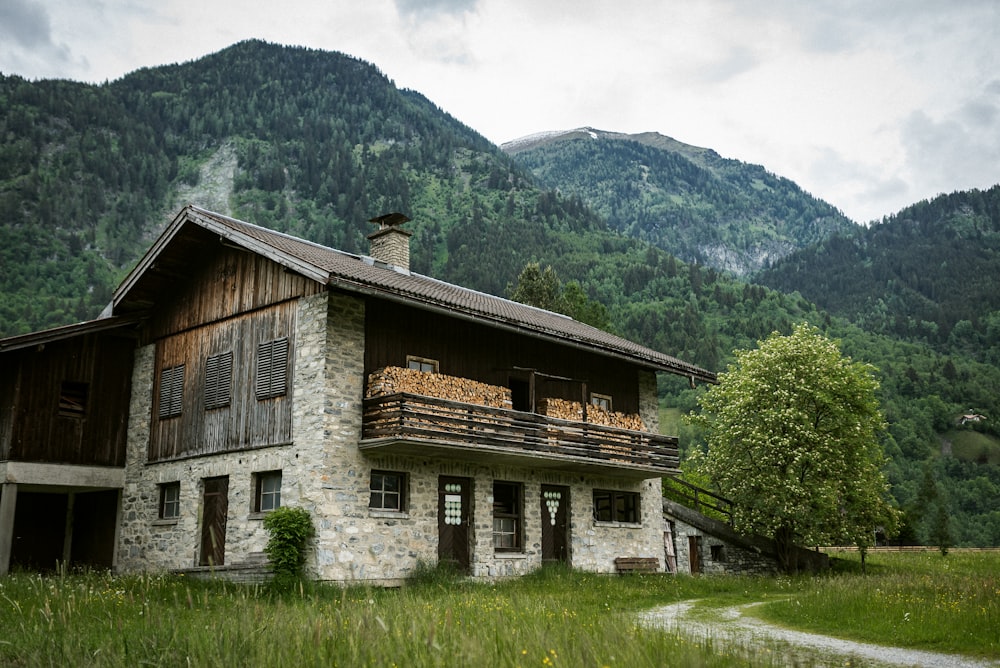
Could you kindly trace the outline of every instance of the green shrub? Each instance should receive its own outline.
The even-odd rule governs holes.
[[[316,534],[310,515],[305,509],[297,507],[281,507],[265,515],[263,523],[270,536],[265,550],[270,560],[276,579],[298,578],[302,575],[302,571],[305,561],[307,542]]]

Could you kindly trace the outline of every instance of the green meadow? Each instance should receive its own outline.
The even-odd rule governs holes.
[[[94,573],[43,576],[18,572],[0,579],[0,666],[262,666],[760,666],[781,665],[785,648],[739,640],[699,639],[638,625],[638,613],[653,607],[695,599],[707,615],[715,608],[764,601],[749,613],[789,627],[877,643],[1000,659],[1000,552],[870,553],[863,574],[856,554],[836,552],[833,572],[821,576],[764,577],[639,575],[610,576],[547,568],[528,577],[489,584],[472,583],[439,571],[426,571],[399,589],[380,589],[304,583],[285,587],[195,581],[177,576],[118,576]],[[825,665],[818,656],[814,664],[797,658],[797,665]]]

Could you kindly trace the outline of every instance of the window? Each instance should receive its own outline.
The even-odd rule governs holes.
[[[369,508],[376,510],[397,511],[402,512],[406,510],[406,475],[403,473],[387,471],[379,471],[373,470],[371,474]]]
[[[595,406],[609,412],[612,412],[612,397],[608,395],[592,393],[590,403]]]
[[[161,370],[159,400],[159,419],[175,417],[181,415],[182,406],[185,366],[183,364]]]
[[[180,502],[180,481],[162,484],[159,487],[160,494],[158,519],[177,519],[179,516]]]
[[[494,482],[493,489],[493,544],[496,551],[520,551],[522,547],[521,533],[522,521],[522,486],[518,483]]]
[[[287,372],[289,343],[288,338],[284,337],[270,341],[262,342],[258,345],[257,358],[255,392],[257,399],[261,400],[281,396],[287,394]]]
[[[282,476],[281,471],[264,472],[256,473],[254,512],[267,512],[279,508],[281,500],[281,484]]]
[[[85,415],[87,406],[88,392],[88,384],[83,382],[63,381],[60,388],[58,408],[58,415],[62,417],[81,418]]]
[[[599,490],[595,489],[593,493],[594,503],[594,519],[598,521],[636,523],[640,522],[639,507],[639,494],[634,492]]]
[[[224,353],[209,356],[206,361],[205,374],[205,409],[208,410],[228,406],[230,402],[232,379],[232,367],[233,355],[232,350]]]
[[[431,373],[437,373],[439,369],[439,362],[436,360],[412,356],[407,356],[407,368],[413,370]]]

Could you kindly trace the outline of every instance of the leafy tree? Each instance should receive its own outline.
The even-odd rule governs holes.
[[[875,528],[881,526],[891,533],[895,527],[897,514],[886,499],[888,485],[881,470],[886,461],[878,440],[885,427],[876,395],[878,384],[873,376],[874,368],[842,356],[838,345],[811,326],[800,323],[789,336],[773,334],[755,350],[735,352],[736,359],[699,400],[701,413],[690,413],[690,420],[705,429],[708,448],[704,468],[722,495],[734,502],[734,521],[742,530],[774,537],[783,569],[796,571],[795,543],[813,544],[851,542],[865,548],[873,542]]]
[[[561,281],[553,268],[549,266],[542,270],[539,263],[528,263],[520,273],[516,286],[509,290],[511,300],[548,310],[561,311],[563,306]]]
[[[555,270],[549,265],[543,271],[538,263],[528,263],[520,273],[516,286],[508,286],[508,292],[512,300],[556,312],[563,313],[577,320],[605,330],[610,330],[610,320],[606,307],[599,302],[589,299],[583,289],[577,281],[571,281],[564,286]]]

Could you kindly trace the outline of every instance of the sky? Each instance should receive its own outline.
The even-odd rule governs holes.
[[[757,164],[796,183],[861,224],[877,220],[921,200],[957,190],[984,189],[1000,183],[1000,0],[399,0],[0,0],[0,73],[33,79],[60,78],[97,83],[114,80],[138,68],[190,61],[248,39],[341,52],[372,63],[400,87],[417,90],[454,117],[497,144],[535,133],[586,127],[622,133],[657,132],[689,144],[711,148],[723,156]]]

